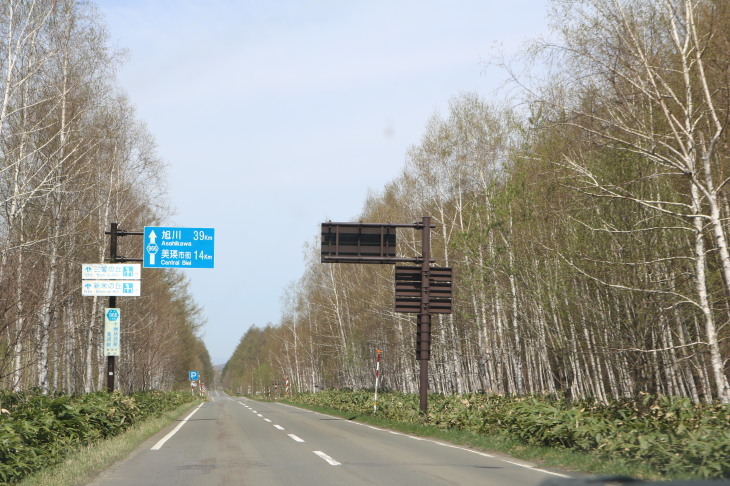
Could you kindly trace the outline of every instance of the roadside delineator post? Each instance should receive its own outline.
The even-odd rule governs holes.
[[[382,351],[381,350],[377,350],[375,377],[375,382],[374,405],[374,412],[378,411],[377,410],[377,401],[378,389],[379,379],[380,363]]]

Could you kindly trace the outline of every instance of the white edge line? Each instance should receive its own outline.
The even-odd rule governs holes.
[[[485,457],[492,458],[518,466],[547,474],[564,478],[573,478],[571,476],[556,472],[547,470],[526,464],[517,463],[501,457],[492,455],[479,451],[450,444],[443,443],[430,439],[407,434],[400,434],[415,440],[425,441],[440,445],[465,451]],[[286,404],[282,404],[282,405],[300,410],[304,410],[313,414],[337,418],[346,422],[380,431],[393,433],[393,431],[386,429],[354,421],[342,419],[342,418],[305,409]],[[312,451],[316,453],[318,451]]]
[[[525,463],[513,461],[511,460],[504,459],[503,458],[504,462],[521,467],[528,468],[533,468],[530,465]]]
[[[315,454],[333,466],[337,466],[341,465],[341,463],[335,460],[323,452],[321,451],[313,451]]]
[[[535,467],[530,467],[530,469],[547,474],[557,476],[564,478],[571,478],[571,476],[566,475],[559,473],[543,469]]]
[[[170,432],[163,438],[154,445],[150,450],[158,450],[171,438],[176,434],[179,430],[203,405],[202,403],[194,410],[180,423]]]

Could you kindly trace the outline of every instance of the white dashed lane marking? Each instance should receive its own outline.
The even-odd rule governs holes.
[[[338,466],[342,464],[331,457],[321,451],[312,451],[318,456],[323,459],[331,465],[334,466]]]

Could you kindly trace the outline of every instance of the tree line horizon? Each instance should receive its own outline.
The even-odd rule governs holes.
[[[728,377],[730,354],[730,252],[728,234],[730,164],[727,126],[730,115],[730,5],[720,0],[592,0],[553,2],[550,14],[551,40],[534,40],[517,59],[498,62],[510,78],[508,94],[486,100],[474,92],[454,95],[445,114],[435,114],[427,123],[421,140],[409,149],[401,175],[367,197],[358,221],[411,223],[429,215],[435,225],[430,249],[437,263],[454,269],[454,314],[433,317],[430,390],[441,393],[554,394],[605,401],[648,393],[730,403]],[[306,245],[306,267],[302,277],[285,291],[280,322],[248,328],[224,368],[221,383],[234,390],[262,392],[288,377],[293,391],[314,391],[324,388],[373,388],[376,350],[383,350],[381,376],[384,387],[415,394],[418,382],[414,317],[393,312],[393,269],[385,265],[320,264],[318,242]],[[397,242],[399,256],[418,254],[418,235],[406,232]]]
[[[81,264],[109,262],[109,230],[112,222],[129,231],[157,225],[173,211],[166,197],[165,168],[157,152],[154,139],[118,85],[115,74],[123,54],[110,48],[109,36],[96,5],[75,0],[0,1],[0,232],[0,389],[16,391],[36,389],[43,393],[81,394],[104,389],[107,377],[103,341],[103,315],[108,299],[81,296]],[[183,274],[172,270],[142,269],[143,288],[141,297],[117,299],[121,312],[121,351],[115,371],[117,389],[125,393],[149,390],[189,389],[187,370],[199,370],[212,381],[213,367],[199,332],[205,321]],[[120,255],[131,256],[131,245],[142,246],[140,237],[119,238]]]

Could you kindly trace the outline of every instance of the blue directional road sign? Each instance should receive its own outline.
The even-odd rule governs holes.
[[[143,267],[148,268],[214,268],[214,244],[215,230],[211,228],[152,227],[144,227],[144,234]]]
[[[199,380],[199,372],[197,371],[189,371],[189,380],[191,381],[195,381]]]

